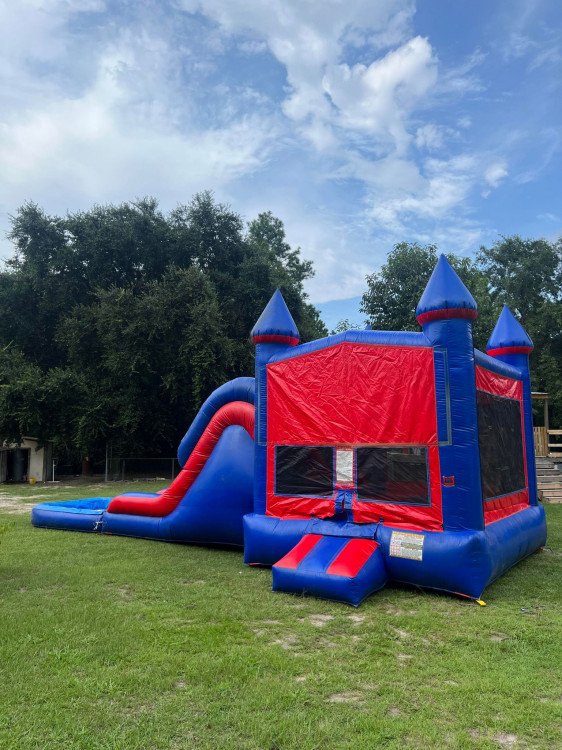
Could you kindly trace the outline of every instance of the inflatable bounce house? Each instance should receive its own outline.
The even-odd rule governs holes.
[[[449,592],[479,600],[486,586],[513,565],[542,546],[546,539],[545,515],[537,497],[528,357],[534,345],[506,306],[501,313],[484,354],[473,347],[472,324],[477,315],[476,302],[442,255],[415,310],[422,332],[349,331],[299,346],[299,333],[280,292],[276,291],[251,333],[256,349],[256,378],[239,378],[218,388],[204,404],[179,446],[178,458],[183,469],[169,488],[157,494],[128,493],[112,498],[43,503],[34,508],[32,522],[37,526],[125,535],[171,541],[243,546],[246,564],[272,566],[273,590],[313,595],[358,605],[365,597],[392,581]]]

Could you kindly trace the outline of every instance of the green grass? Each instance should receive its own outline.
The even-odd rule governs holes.
[[[241,553],[115,537],[32,529],[28,515],[0,514],[0,523],[8,527],[0,542],[0,748],[7,750],[151,750],[189,748],[265,750],[459,748],[560,748],[562,689],[560,679],[562,506],[549,506],[549,548],[523,562],[485,591],[486,608],[453,597],[390,587],[372,596],[357,610],[338,604],[270,592],[270,571],[243,567]],[[108,487],[2,489],[3,493],[23,495],[63,497],[118,493],[123,485]],[[153,489],[161,483],[136,483],[132,489]]]

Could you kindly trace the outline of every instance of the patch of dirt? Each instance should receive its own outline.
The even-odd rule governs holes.
[[[293,650],[297,647],[299,642],[298,637],[294,634],[287,634],[271,642],[272,645],[277,645],[284,649],[289,651]]]
[[[313,614],[309,615],[308,619],[311,624],[316,627],[324,627],[326,624],[334,619],[334,615],[324,614]]]
[[[470,728],[469,730],[468,728],[468,733],[471,738],[475,740],[479,740],[482,739],[482,734],[480,730],[475,728]]]
[[[357,692],[342,692],[340,693],[335,693],[328,697],[327,702],[332,703],[348,703],[357,704],[362,702],[363,698],[362,694]]]
[[[396,717],[400,716],[402,712],[401,711],[398,707],[394,706],[393,706],[388,709],[387,713],[389,716]]]
[[[0,500],[0,511],[13,515],[23,515],[31,513],[32,504],[26,504],[17,499],[1,497]]]
[[[413,659],[413,656],[408,654],[400,653],[398,654],[397,655],[397,659],[400,664],[405,665]]]
[[[338,648],[338,643],[332,640],[325,638],[320,638],[317,642],[317,646],[318,646],[322,649],[326,648],[329,649],[333,649]]]
[[[178,680],[175,685],[175,688],[178,690],[183,690],[186,688],[187,684],[184,680]]]
[[[260,628],[253,628],[252,631],[256,636],[261,637],[266,635],[268,631],[264,629]]]
[[[296,677],[295,678],[295,682],[299,683],[303,683],[309,678],[305,675],[301,675]]]
[[[116,589],[117,594],[122,601],[130,601],[134,599],[135,595],[134,591],[130,587],[125,585]]]
[[[357,625],[363,623],[366,619],[364,615],[353,614],[348,616],[348,619],[355,625]]]
[[[445,680],[444,683],[445,685],[450,686],[458,686],[459,683],[453,680]]]
[[[277,625],[281,624],[280,621],[276,620],[272,620],[267,619],[262,621],[262,623],[265,625]]]
[[[510,748],[516,747],[519,742],[519,739],[517,735],[509,733],[498,733],[491,738],[501,747]]]
[[[408,640],[411,636],[411,634],[407,631],[397,627],[391,626],[390,627],[390,628],[395,635],[401,640]]]
[[[492,633],[490,636],[490,641],[495,642],[502,642],[508,639],[508,635],[507,635],[503,633]]]

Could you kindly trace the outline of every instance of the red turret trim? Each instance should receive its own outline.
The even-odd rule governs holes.
[[[432,310],[419,314],[416,319],[420,325],[437,320],[450,319],[457,319],[461,318],[473,320],[477,318],[478,314],[477,310],[470,308],[445,308],[441,309]]]
[[[255,344],[269,343],[280,344],[286,344],[292,346],[296,346],[299,342],[299,338],[294,336],[273,334],[265,334],[261,335],[256,335],[251,338]]]
[[[533,350],[534,347],[530,346],[508,346],[504,347],[494,348],[487,350],[487,354],[492,357],[497,356],[513,354],[530,354]]]
[[[229,427],[235,425],[243,427],[251,438],[254,439],[254,406],[245,402],[236,401],[229,403],[218,409],[209,422],[203,434],[197,443],[186,462],[184,467],[170,486],[158,498],[149,498],[141,496],[122,495],[115,498],[111,501],[107,509],[108,513],[130,514],[154,517],[163,517],[175,510],[199,475],[223,433]]]

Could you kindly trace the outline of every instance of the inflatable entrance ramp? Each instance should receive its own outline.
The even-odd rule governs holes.
[[[329,537],[316,534],[306,534],[293,549],[273,566],[273,590],[301,594],[310,594],[321,598],[337,600],[357,606],[369,595],[383,587],[388,582],[383,557],[378,543],[371,539],[361,538]]]

